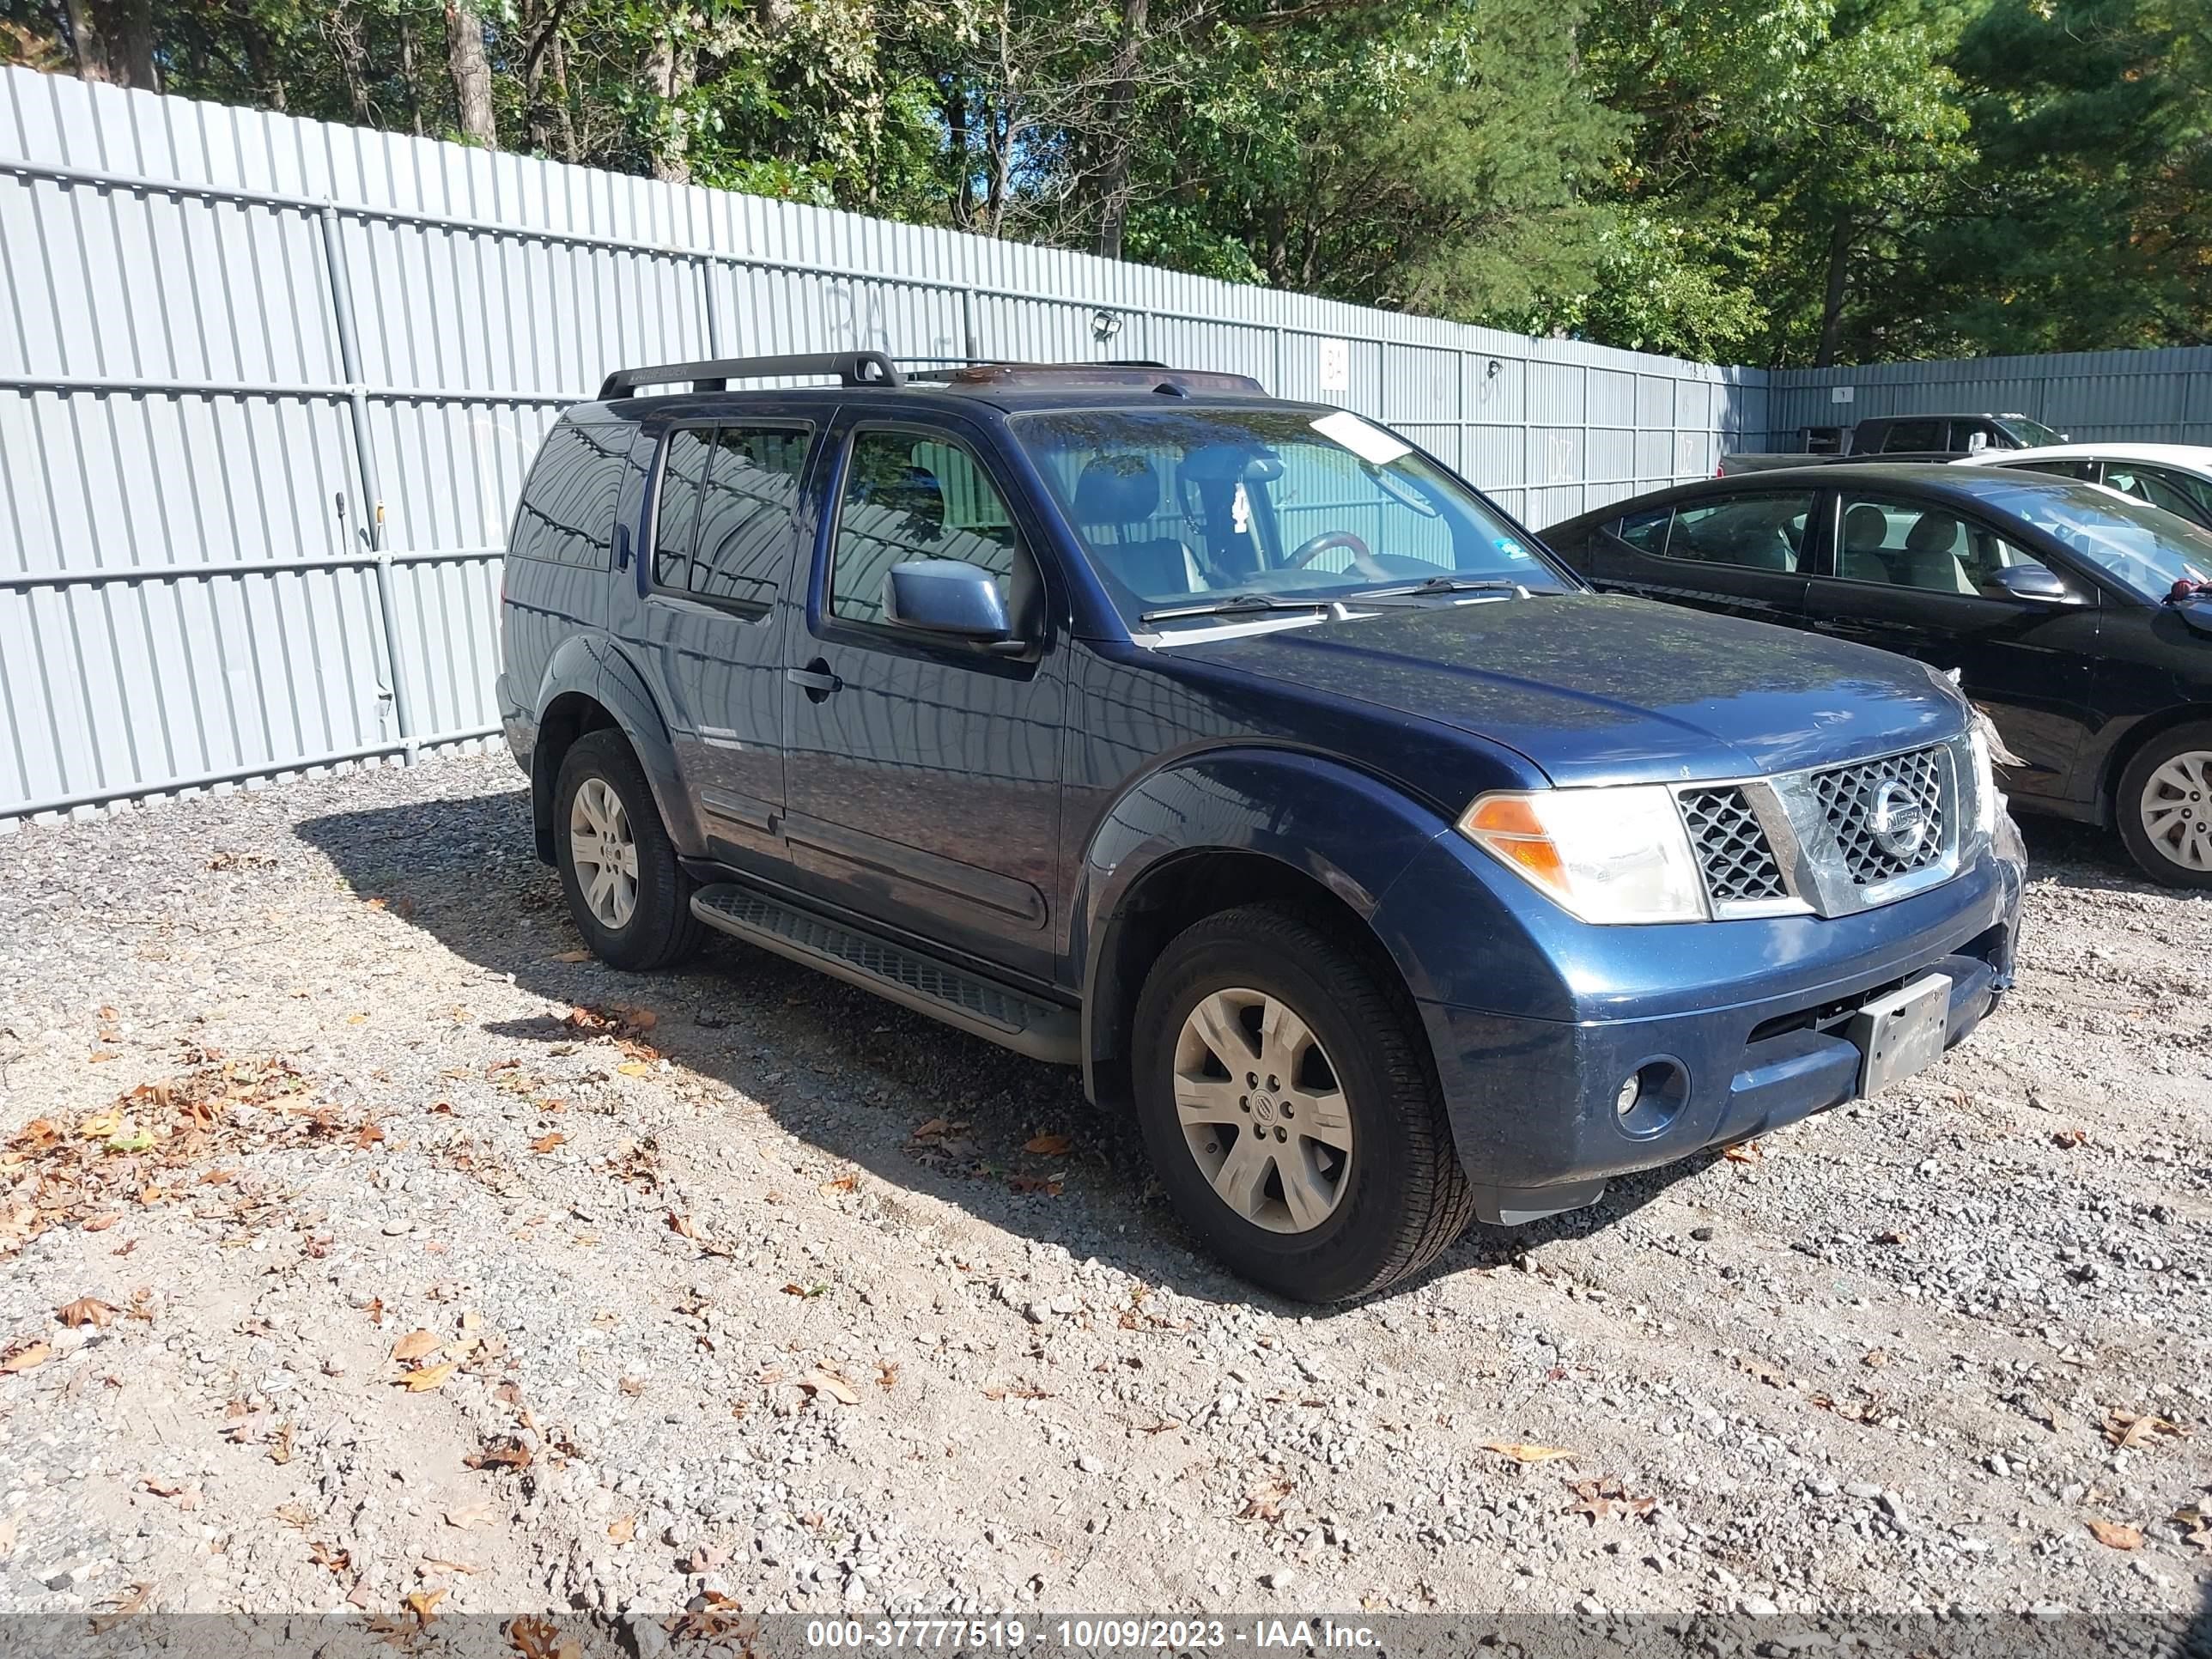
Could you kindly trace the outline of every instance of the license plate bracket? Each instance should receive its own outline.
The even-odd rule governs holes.
[[[1862,1053],[1858,1093],[1869,1097],[1888,1085],[1932,1066],[1944,1053],[1953,981],[1949,975],[1930,972],[1880,1000],[1867,1004],[1852,1018],[1845,1034]]]

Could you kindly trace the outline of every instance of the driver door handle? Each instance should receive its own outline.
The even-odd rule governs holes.
[[[789,682],[804,689],[812,700],[818,702],[841,689],[844,682],[830,668],[826,659],[817,657],[804,668],[787,669],[786,678]]]

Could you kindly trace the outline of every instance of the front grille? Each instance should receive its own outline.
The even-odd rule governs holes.
[[[1715,905],[1789,897],[1782,868],[1743,788],[1734,785],[1681,790],[1677,799],[1711,897]]]
[[[1814,793],[1853,881],[1861,886],[1874,885],[1936,864],[1944,856],[1947,842],[1943,775],[1939,749],[1931,747],[1905,754],[1815,773],[1812,780]],[[1878,817],[1886,796],[1894,809],[1909,804],[1923,815],[1926,827],[1916,842],[1893,836],[1886,845]],[[1901,793],[1888,787],[1901,785]]]

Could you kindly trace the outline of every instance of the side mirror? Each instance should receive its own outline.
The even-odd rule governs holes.
[[[1989,436],[1984,431],[1976,430],[1968,434],[1966,449],[1970,455],[1980,454],[1989,447]]]
[[[2010,596],[2020,599],[2060,605],[2071,605],[2082,603],[2053,572],[2039,565],[2025,564],[2001,568],[1994,573],[1993,581]]]
[[[884,605],[886,618],[892,625],[947,640],[975,644],[1002,654],[1015,654],[1026,648],[1026,643],[1015,636],[1004,598],[993,574],[978,565],[955,560],[921,560],[893,565],[884,580]]]

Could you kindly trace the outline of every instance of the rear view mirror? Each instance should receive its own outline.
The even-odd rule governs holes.
[[[884,580],[884,604],[886,618],[892,625],[949,640],[977,644],[1000,653],[1016,653],[1026,647],[1015,635],[1004,597],[992,573],[977,565],[954,560],[922,560],[894,564]]]
[[[2054,573],[2041,565],[2023,564],[2001,568],[1993,574],[1996,584],[2014,599],[2062,605],[2077,604],[2081,601]]]

